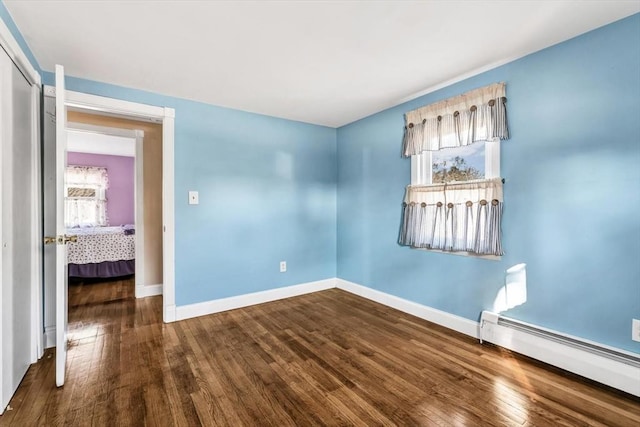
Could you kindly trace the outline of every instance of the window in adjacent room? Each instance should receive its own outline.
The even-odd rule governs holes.
[[[65,186],[64,190],[65,198],[65,208],[64,215],[66,227],[88,227],[105,226],[108,224],[107,217],[107,206],[106,191],[108,187],[108,177],[106,168],[100,167],[70,166],[66,168],[65,177]]]

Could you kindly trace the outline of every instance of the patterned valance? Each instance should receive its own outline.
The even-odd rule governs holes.
[[[497,139],[508,139],[508,132],[506,106],[506,88],[504,83],[496,83],[475,90],[416,109],[405,114],[405,123],[402,154],[406,157],[428,151],[435,151],[445,148],[465,146],[475,142]]]
[[[501,221],[503,206],[503,192],[501,179],[488,180],[453,184],[417,185],[407,187],[402,208],[401,228],[398,241],[400,245],[416,248],[433,249],[452,252],[465,252],[478,255],[503,255],[501,240]]]
[[[65,175],[65,198],[64,221],[66,227],[99,226],[104,226],[108,224],[106,191],[109,187],[109,183],[107,169],[103,167],[83,166],[77,166],[71,165],[66,168]]]

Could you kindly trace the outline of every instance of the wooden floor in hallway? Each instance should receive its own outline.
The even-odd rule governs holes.
[[[31,367],[6,412],[0,419],[0,426],[121,426],[372,426],[377,425],[422,426],[640,426],[640,400],[491,345],[481,345],[474,339],[337,289],[163,325],[161,296],[135,300],[132,280],[106,283],[82,284],[70,289],[68,376],[64,388],[55,388],[54,352],[48,349],[41,361]]]

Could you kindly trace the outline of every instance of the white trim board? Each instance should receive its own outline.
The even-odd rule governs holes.
[[[225,298],[176,307],[175,310],[176,320],[182,320],[259,304],[329,289],[335,288],[335,279],[332,278],[323,280],[290,286]]]
[[[328,289],[337,288],[432,322],[478,339],[479,326],[477,322],[410,301],[345,280],[333,278],[323,280],[230,297],[182,306],[175,307],[176,320],[182,320],[273,301]]]
[[[417,303],[398,297],[361,285],[341,279],[336,279],[336,287],[340,289],[387,306],[459,332],[477,339],[479,335],[479,327],[477,322],[452,314]]]
[[[44,351],[43,316],[43,298],[42,291],[44,282],[43,271],[43,264],[44,260],[43,253],[43,212],[41,179],[42,177],[40,137],[41,133],[40,122],[40,104],[41,94],[39,85],[32,85],[32,100],[34,108],[32,112],[32,161],[33,175],[31,201],[32,210],[31,221],[31,228],[33,233],[31,267],[32,274],[31,291],[32,300],[31,311],[31,341],[32,345],[31,354],[31,363],[37,362],[42,356]]]
[[[220,312],[333,288],[337,288],[379,303],[477,339],[479,338],[479,323],[456,315],[439,310],[348,281],[335,278],[216,300],[176,307],[176,321]],[[640,396],[640,369],[619,361],[613,360],[590,352],[494,324],[495,329],[489,338],[485,337],[486,340],[513,351],[533,358],[634,395]]]
[[[619,361],[613,360],[593,353],[519,331],[496,324],[491,326],[493,331],[486,331],[487,324],[483,333],[483,339],[505,348],[623,391],[640,397],[640,369]],[[370,288],[340,279],[336,279],[336,287],[341,289],[456,331],[475,338],[479,338],[479,323],[471,320],[416,303]]]
[[[162,190],[163,198],[162,202],[163,234],[163,319],[165,323],[176,321],[175,314],[175,203],[174,186],[175,180],[174,176],[175,164],[174,150],[175,118],[175,110],[171,108],[163,108],[162,117],[162,169],[163,175]]]
[[[55,347],[56,343],[56,326],[54,325],[46,328],[45,329],[44,336],[45,348],[51,348]]]
[[[144,215],[144,151],[143,147],[144,143],[144,132],[140,130],[136,130],[135,147],[135,155],[134,160],[135,164],[134,185],[134,218],[136,231],[135,244],[135,254],[136,258],[135,265],[135,284],[136,282],[135,294],[136,298],[144,296],[145,290],[138,285],[144,285],[145,281],[145,276],[146,260],[144,246],[145,238]],[[155,295],[162,294],[162,285],[160,285],[160,290]]]
[[[140,285],[136,284],[135,291],[135,298],[143,298],[153,296],[162,295],[163,288],[163,284],[145,285]]]

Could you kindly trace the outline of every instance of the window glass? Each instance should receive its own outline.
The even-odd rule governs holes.
[[[432,153],[432,183],[443,183],[447,182],[476,180],[485,178],[485,143],[476,143],[466,146],[439,150]]]

